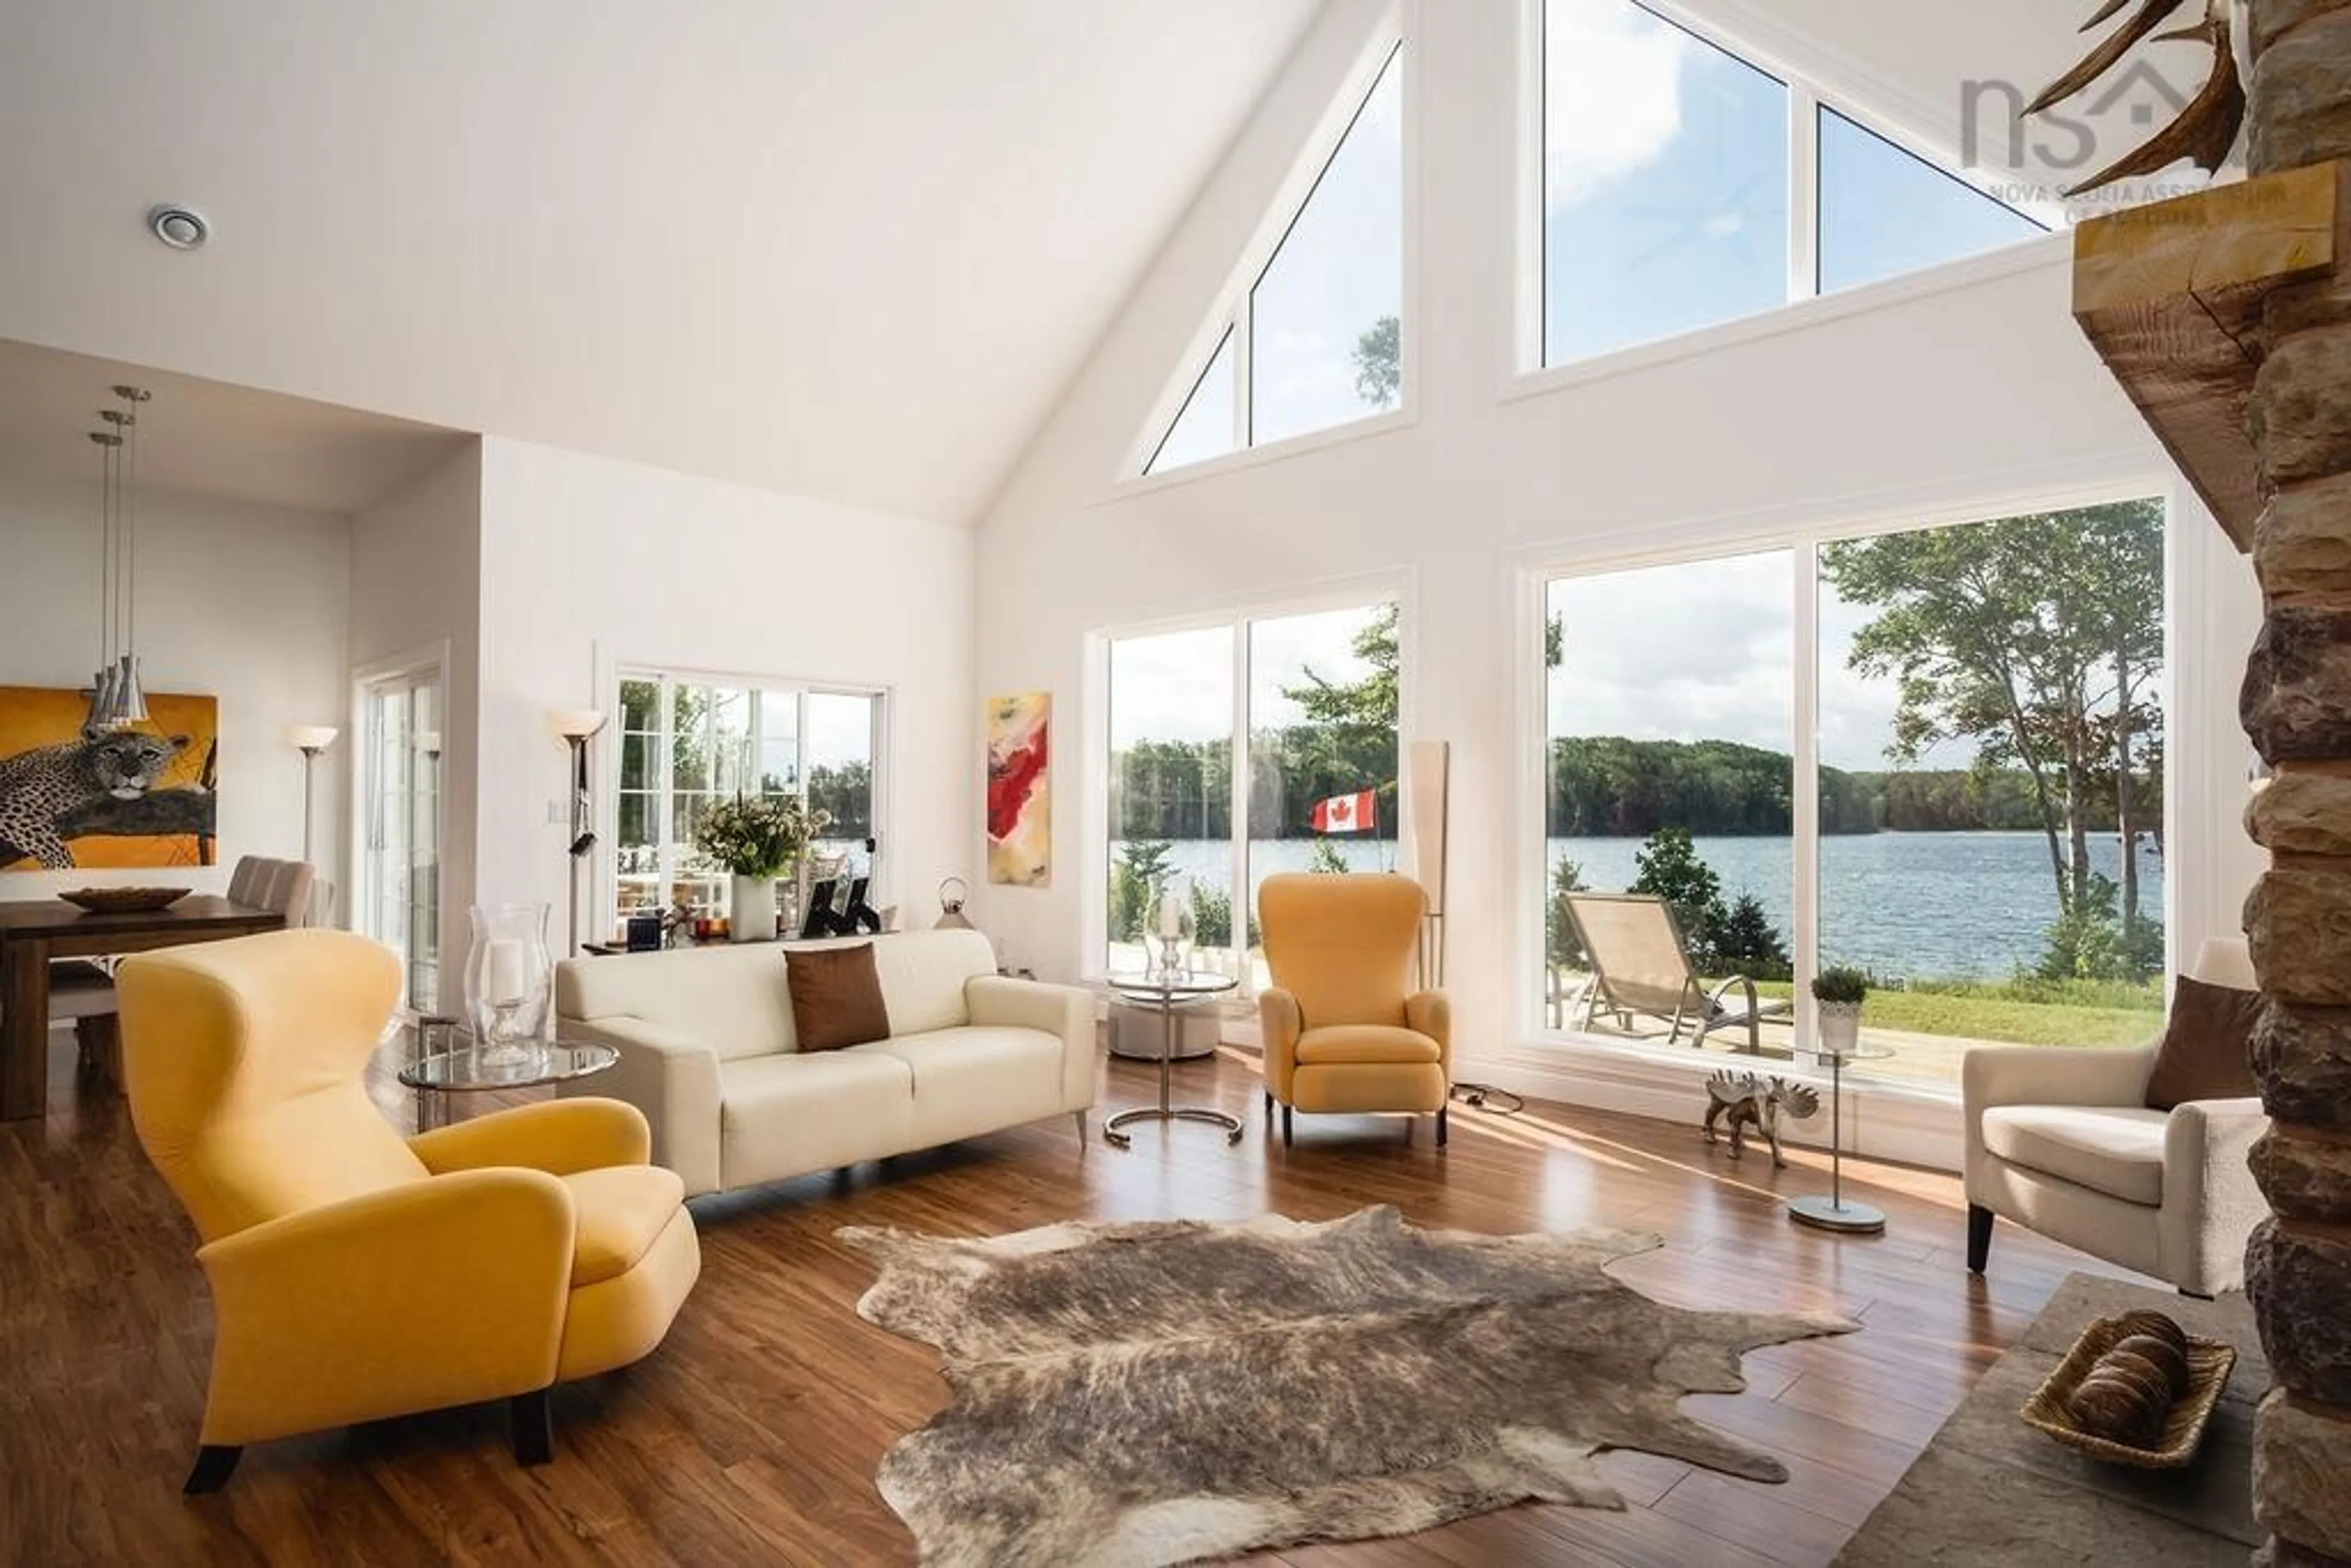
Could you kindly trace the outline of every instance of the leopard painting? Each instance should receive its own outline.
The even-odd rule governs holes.
[[[0,867],[27,858],[44,869],[64,869],[75,865],[69,847],[57,831],[58,820],[76,809],[103,799],[138,800],[158,783],[170,763],[191,743],[188,735],[166,737],[146,732],[85,729],[78,739],[0,758]]]

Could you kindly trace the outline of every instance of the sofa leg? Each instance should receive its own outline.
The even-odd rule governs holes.
[[[510,1404],[510,1419],[514,1454],[518,1465],[528,1467],[549,1463],[554,1456],[550,1390],[542,1389],[514,1396]]]
[[[1981,1206],[1970,1205],[1968,1213],[1968,1268],[1970,1273],[1981,1276],[1987,1266],[1995,1218],[1992,1210]]]
[[[1435,1126],[1437,1145],[1440,1148],[1447,1146],[1448,1140],[1448,1120],[1447,1108],[1440,1108],[1436,1113]]]
[[[230,1479],[238,1463],[242,1450],[240,1446],[202,1445],[194,1464],[183,1486],[183,1494],[193,1496],[213,1493],[222,1489]]]
[[[1282,1141],[1285,1147],[1290,1146],[1293,1140],[1292,1108],[1285,1103],[1280,1108],[1281,1128]]]
[[[1072,1113],[1078,1140],[1082,1149],[1087,1145],[1088,1139],[1087,1113],[1082,1110]]]

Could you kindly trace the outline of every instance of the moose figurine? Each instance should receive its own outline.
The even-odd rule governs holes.
[[[1774,1076],[1767,1079],[1759,1074],[1723,1070],[1707,1080],[1708,1103],[1703,1124],[1704,1138],[1709,1145],[1717,1141],[1717,1124],[1728,1115],[1730,1156],[1735,1160],[1742,1155],[1747,1129],[1755,1128],[1770,1147],[1775,1167],[1786,1166],[1780,1138],[1780,1123],[1783,1113],[1802,1121],[1818,1113],[1818,1093],[1813,1087]]]

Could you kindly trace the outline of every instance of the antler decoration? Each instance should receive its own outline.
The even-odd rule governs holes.
[[[2150,174],[2185,158],[2210,172],[2217,170],[2234,147],[2247,111],[2247,97],[2235,54],[2230,0],[2206,0],[2205,18],[2194,25],[2161,34],[2155,31],[2189,0],[2139,0],[2137,10],[2084,60],[2054,82],[2026,108],[2026,114],[2040,113],[2091,86],[2145,41],[2205,40],[2214,52],[2214,67],[2205,85],[2179,118],[2139,148],[2063,193],[2069,198],[2127,178]],[[2131,0],[2105,0],[2082,31],[2091,31],[2124,9]]]

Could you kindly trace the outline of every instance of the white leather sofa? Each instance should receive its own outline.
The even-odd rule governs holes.
[[[640,1108],[653,1126],[653,1160],[678,1173],[689,1196],[733,1189],[934,1146],[1062,1113],[1075,1115],[1081,1140],[1098,1082],[1094,1003],[1082,990],[998,977],[990,944],[977,931],[947,929],[871,937],[893,1034],[886,1040],[829,1051],[799,1053],[782,946],[758,944],[570,959],[557,966],[556,1003],[563,1039],[611,1044],[621,1055],[616,1068],[565,1086],[565,1092],[621,1098]]]
[[[1995,1215],[2111,1262],[2164,1280],[2184,1291],[2206,1297],[2241,1286],[2249,1234],[2269,1209],[2246,1165],[2251,1147],[2270,1124],[2258,1098],[2190,1102],[2165,1113],[2144,1104],[2158,1048],[2154,1043],[2119,1051],[2058,1048],[1980,1049],[1968,1052],[1962,1070],[1970,1269],[1985,1270]],[[2200,953],[2194,977],[2213,985],[2257,989],[2249,953],[2242,941],[2213,941]]]

